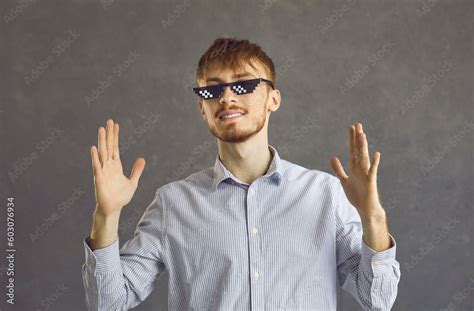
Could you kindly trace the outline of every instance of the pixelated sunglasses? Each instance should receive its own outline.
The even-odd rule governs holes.
[[[255,79],[245,80],[219,84],[201,87],[197,87],[193,88],[193,92],[203,99],[213,99],[220,98],[223,92],[225,86],[229,86],[232,92],[237,95],[240,95],[252,93],[260,82],[265,82],[269,84],[273,89],[274,87],[272,81],[262,78]]]

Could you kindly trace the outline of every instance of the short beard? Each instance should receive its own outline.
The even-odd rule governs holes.
[[[244,142],[259,132],[264,127],[266,119],[266,107],[264,106],[262,112],[252,120],[252,124],[257,126],[253,129],[247,129],[243,130],[239,129],[237,124],[233,124],[227,127],[222,133],[218,133],[216,127],[211,127],[208,125],[210,132],[216,137],[222,141],[232,143],[237,143]]]

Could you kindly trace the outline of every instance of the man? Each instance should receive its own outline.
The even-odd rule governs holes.
[[[213,166],[158,188],[154,198],[139,221],[133,239],[127,241],[119,251],[118,227],[120,212],[133,196],[144,168],[144,158],[139,158],[134,164],[130,178],[124,177],[119,155],[119,126],[109,119],[106,128],[99,128],[98,150],[92,145],[91,152],[97,201],[91,234],[84,239],[86,260],[82,270],[88,310],[126,310],[136,306],[149,296],[160,273],[166,268],[169,273],[168,310],[336,310],[336,282],[354,297],[364,310],[389,310],[395,301],[400,274],[399,264],[395,259],[396,243],[388,231],[385,212],[379,200],[376,181],[380,153],[375,153],[370,163],[366,137],[361,123],[349,126],[350,176],[346,174],[337,157],[333,157],[331,164],[338,178],[321,171],[308,169],[280,158],[276,149],[268,143],[268,125],[270,114],[280,108],[281,94],[275,87],[275,72],[273,62],[258,46],[245,40],[217,38],[200,59],[197,71],[197,87],[192,90],[199,96],[200,111],[211,133],[217,138],[218,152]]]

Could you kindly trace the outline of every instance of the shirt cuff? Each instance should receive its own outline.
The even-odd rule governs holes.
[[[372,271],[374,276],[378,275],[391,266],[392,266],[395,261],[396,257],[396,242],[392,235],[389,233],[390,240],[391,246],[389,249],[379,252],[375,251],[368,246],[362,238],[361,258],[362,264],[366,271]]]
[[[100,274],[105,273],[111,271],[115,269],[121,265],[120,261],[119,244],[119,237],[114,242],[114,243],[104,248],[97,249],[92,251],[89,244],[90,242],[90,236],[88,236],[83,239],[84,248],[85,252],[85,260],[86,266],[90,268],[96,274]]]

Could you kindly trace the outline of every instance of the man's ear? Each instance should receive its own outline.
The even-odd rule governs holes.
[[[270,93],[271,98],[270,109],[271,111],[275,111],[279,109],[281,102],[281,95],[279,90],[277,88]]]

